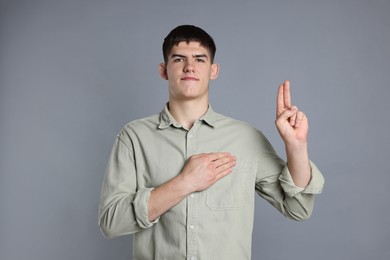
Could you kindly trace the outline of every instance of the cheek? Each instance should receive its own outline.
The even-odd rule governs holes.
[[[168,80],[172,80],[175,78],[176,72],[175,74],[173,70],[168,70],[167,72],[167,76]]]
[[[167,74],[169,77],[174,77],[180,74],[181,72],[181,68],[178,66],[171,66],[169,69],[168,67]]]
[[[211,74],[211,70],[207,67],[198,67],[197,70],[201,75],[204,75],[209,77]]]

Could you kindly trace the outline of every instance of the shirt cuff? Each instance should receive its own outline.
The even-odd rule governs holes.
[[[282,187],[287,196],[292,197],[293,197],[300,193],[311,194],[319,194],[322,192],[324,184],[324,179],[321,173],[314,163],[310,161],[311,171],[311,179],[308,185],[304,188],[296,186],[292,178],[289,170],[287,166],[284,168],[279,178]]]
[[[150,197],[151,191],[155,188],[145,188],[138,190],[138,191],[133,202],[134,210],[135,210],[136,220],[141,228],[148,228],[152,226],[159,221],[159,218],[153,221],[154,222],[149,221],[148,210],[148,202]]]

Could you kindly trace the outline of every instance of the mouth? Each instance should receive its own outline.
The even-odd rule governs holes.
[[[197,81],[200,80],[194,77],[191,77],[187,76],[182,78],[181,79],[181,80],[186,81]]]

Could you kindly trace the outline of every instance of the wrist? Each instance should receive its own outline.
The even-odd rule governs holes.
[[[179,194],[183,197],[185,197],[194,192],[195,191],[192,184],[185,175],[181,174],[179,174],[179,175],[175,177],[175,181],[174,185],[178,190]]]
[[[285,142],[285,145],[286,151],[301,152],[307,151],[308,147],[308,145],[306,141],[300,142],[302,141],[297,141],[295,142]]]

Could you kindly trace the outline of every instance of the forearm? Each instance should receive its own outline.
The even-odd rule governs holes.
[[[218,153],[199,154],[191,156],[187,162],[181,173],[169,181],[154,189],[151,193],[148,204],[148,217],[149,221],[153,221],[180,202],[181,201],[192,192],[205,190],[219,180],[232,172],[232,168],[236,165],[236,158],[229,153],[222,152]]]
[[[153,221],[183,200],[190,193],[188,187],[184,183],[183,177],[180,173],[178,176],[152,190],[148,203],[149,221]]]
[[[236,165],[236,158],[229,153],[223,152],[217,152],[219,153],[198,154],[190,157],[187,162],[181,173],[169,181],[154,189],[151,193],[148,204],[148,214],[149,221],[153,221],[180,202],[181,201],[192,192],[205,190],[219,180],[232,172],[232,168]]]
[[[292,145],[286,144],[287,165],[290,172],[293,180],[296,186],[305,188],[309,184],[311,177],[311,170],[310,163],[308,155],[307,143],[296,144]]]

